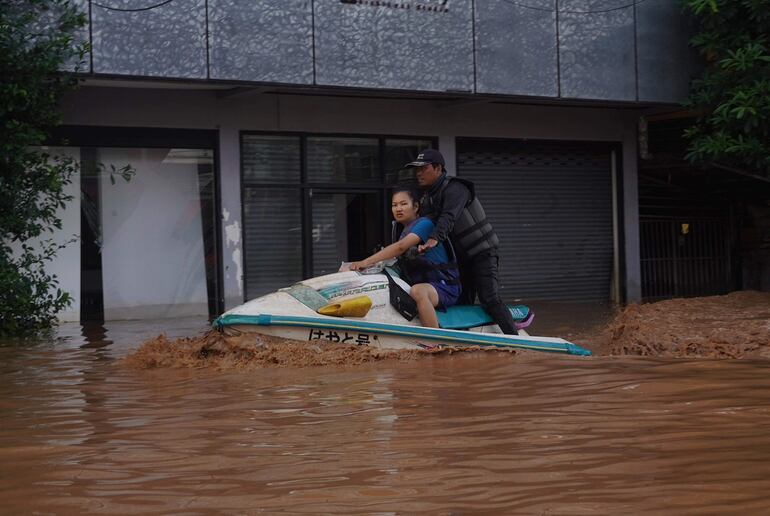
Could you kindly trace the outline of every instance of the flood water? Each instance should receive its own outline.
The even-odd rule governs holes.
[[[107,329],[62,325],[58,338],[26,345],[7,341],[0,346],[0,512],[7,514],[252,514],[256,513],[495,514],[761,514],[770,512],[770,370],[766,361],[653,359],[483,353],[430,356],[414,361],[297,369],[267,369],[247,372],[192,369],[135,370],[123,366],[119,359],[162,330],[172,337],[200,333],[205,321],[182,321],[111,323]]]

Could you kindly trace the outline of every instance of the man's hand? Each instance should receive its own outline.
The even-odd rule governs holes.
[[[419,253],[423,253],[432,248],[436,247],[438,244],[437,240],[433,239],[434,238],[429,238],[426,242],[425,244],[418,246],[418,251]]]

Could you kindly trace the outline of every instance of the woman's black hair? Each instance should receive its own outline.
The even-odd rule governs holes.
[[[391,199],[395,194],[403,192],[407,193],[414,203],[419,203],[421,196],[420,191],[414,183],[401,183],[393,187],[391,191]]]

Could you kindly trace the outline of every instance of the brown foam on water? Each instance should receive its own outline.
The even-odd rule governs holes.
[[[592,350],[595,356],[632,355],[663,357],[748,358],[770,358],[770,293],[743,291],[720,296],[668,300],[641,305],[633,304],[622,309],[607,326],[581,335],[563,335],[568,339]],[[123,363],[131,367],[144,369],[173,368],[251,369],[323,366],[351,366],[384,361],[410,361],[472,351],[516,355],[517,359],[525,361],[542,357],[540,353],[508,350],[469,348],[446,348],[439,350],[381,350],[371,347],[325,343],[320,345],[260,335],[227,336],[212,330],[202,336],[171,340],[162,334],[146,342],[135,352],[123,359]]]
[[[200,337],[170,340],[163,334],[147,341],[136,351],[123,359],[125,365],[138,369],[175,368],[255,369],[263,368],[302,367],[338,365],[357,365],[385,361],[411,361],[433,356],[476,350],[476,348],[429,350],[382,350],[367,346],[356,346],[326,343],[319,345],[260,335],[227,336],[213,330]],[[498,351],[513,355],[514,351]]]
[[[667,357],[752,358],[770,358],[770,293],[743,291],[726,295],[683,299],[675,299],[640,305],[633,304],[626,307],[605,327],[588,347],[600,355],[637,355]]]

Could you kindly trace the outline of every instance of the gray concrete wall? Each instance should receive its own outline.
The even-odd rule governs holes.
[[[468,104],[456,105],[432,101],[261,94],[238,98],[218,98],[215,91],[126,89],[85,87],[69,97],[64,104],[65,123],[79,125],[219,129],[219,138],[225,292],[228,308],[243,300],[239,132],[245,130],[294,131],[320,133],[379,134],[437,136],[449,170],[456,170],[455,137],[486,137],[621,142],[623,149],[624,210],[626,288],[630,301],[639,297],[638,212],[636,194],[636,115],[632,112],[615,109],[496,104]]]
[[[616,101],[674,102],[684,99],[695,60],[687,45],[689,29],[677,3],[672,0],[647,0],[638,4],[625,0],[529,0],[520,3],[507,0],[173,0],[160,5],[152,0],[105,0],[90,4],[92,59],[91,74],[169,78],[437,92],[457,92],[554,98],[594,99]]]

